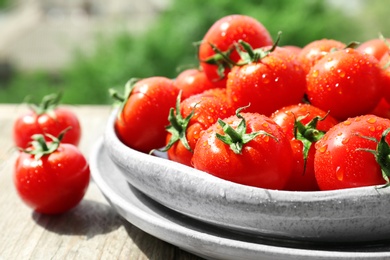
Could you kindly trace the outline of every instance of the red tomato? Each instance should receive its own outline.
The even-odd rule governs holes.
[[[81,128],[77,115],[67,108],[58,106],[60,98],[60,96],[52,93],[51,95],[45,96],[40,104],[30,106],[30,111],[18,117],[14,123],[13,130],[13,139],[17,147],[23,148],[27,148],[31,140],[31,136],[35,134],[50,134],[57,137],[65,128],[71,128],[61,142],[68,143],[78,146],[81,136]],[[45,136],[46,140],[51,140]]]
[[[376,39],[371,39],[362,43],[362,44],[357,47],[357,50],[367,54],[373,55],[377,60],[381,60],[381,59],[385,53],[386,54],[389,50],[390,49],[388,43],[385,41],[389,41],[390,39],[374,38]]]
[[[385,99],[389,104],[390,102],[390,57],[389,53],[385,53],[380,61],[380,63],[379,64],[382,70],[382,79],[383,95]]]
[[[268,116],[276,110],[282,107],[294,104],[301,102],[304,96],[306,85],[305,73],[299,63],[296,61],[295,56],[291,51],[276,46],[276,49],[270,52],[264,57],[257,59],[255,54],[254,60],[244,60],[241,65],[234,66],[228,76],[227,89],[228,97],[234,108],[244,107],[250,104],[250,106],[246,111],[259,113]],[[258,52],[265,51],[263,49],[258,49],[253,52]]]
[[[199,50],[198,57],[200,61],[200,65],[207,76],[218,87],[226,87],[226,76],[230,70],[230,65],[226,63],[224,59],[219,55],[211,45],[220,51],[225,53],[232,60],[236,62],[241,58],[235,49],[234,45],[240,40],[247,42],[254,48],[272,45],[273,41],[267,29],[257,20],[251,17],[243,15],[229,15],[218,20],[212,25],[204,36],[200,45]]]
[[[193,160],[194,167],[198,169],[223,179],[237,183],[252,186],[271,189],[283,189],[291,175],[293,161],[291,147],[281,128],[272,120],[266,116],[255,113],[237,113],[237,115],[229,117],[215,124],[205,131],[198,141],[194,151]],[[229,145],[220,139],[227,139],[231,141]]]
[[[372,151],[377,153],[379,161],[385,160],[383,169],[389,168],[387,160],[389,148],[387,143],[390,141],[390,137],[386,132],[381,142],[377,143],[386,129],[390,128],[390,120],[372,115],[364,115],[345,120],[329,130],[316,145],[316,151],[314,165],[317,182],[321,190],[330,190],[383,184],[387,183],[382,174],[381,167]],[[368,139],[373,138],[378,141]],[[382,146],[387,146],[384,150]]]
[[[326,112],[315,107],[309,104],[298,104],[282,108],[275,112],[271,117],[282,129],[290,141],[294,157],[293,172],[285,188],[286,190],[301,191],[314,191],[319,190],[314,173],[314,165],[315,143],[322,137],[325,132],[338,123],[338,121],[330,116]]]
[[[176,114],[172,114],[171,119],[171,125],[167,128],[168,132],[167,139],[168,158],[172,160],[186,165],[192,167],[192,162],[193,150],[202,133],[219,119],[227,117],[233,114],[231,108],[227,102],[215,96],[210,95],[198,94],[199,95],[194,95],[182,101],[176,110]]]
[[[181,72],[174,81],[174,85],[180,90],[182,91],[182,100],[183,100],[193,95],[201,93],[206,90],[210,89],[215,88],[214,84],[208,79],[206,75],[202,70],[196,69],[188,69]]]
[[[48,214],[58,214],[69,210],[74,207],[81,201],[85,194],[89,184],[90,178],[90,172],[88,164],[85,158],[77,148],[73,144],[60,143],[60,139],[54,139],[46,144],[42,135],[34,135],[34,140],[33,147],[29,147],[25,151],[21,151],[15,163],[14,182],[17,191],[23,202],[37,212]]]
[[[381,117],[390,119],[390,105],[385,98],[382,98],[380,102],[378,104],[369,114],[372,114]]]
[[[322,58],[328,53],[334,50],[338,50],[343,49],[347,46],[345,44],[339,41],[331,39],[319,39],[321,40],[316,40],[304,46],[298,56],[298,60],[301,62],[306,74],[310,71],[311,67],[312,67]]]
[[[126,96],[123,101],[122,108],[119,112],[117,120],[115,122],[115,128],[118,136],[121,141],[128,146],[136,150],[147,153],[154,149],[162,148],[165,144],[166,133],[165,128],[169,123],[168,118],[170,108],[175,106],[176,99],[179,91],[174,85],[172,80],[164,77],[157,77],[157,76],[139,80],[135,82],[128,82],[126,85]]]
[[[329,111],[332,116],[339,120],[343,120],[347,118],[365,114],[373,110],[382,97],[381,70],[377,60],[371,55],[365,54],[350,48],[345,49],[329,53],[326,55],[313,66],[307,76],[307,95],[311,104],[325,111]]]

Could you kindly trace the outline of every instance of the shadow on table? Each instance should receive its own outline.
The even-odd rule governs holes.
[[[90,238],[94,237],[96,235],[105,234],[117,229],[123,224],[122,219],[109,205],[89,200],[84,199],[77,207],[63,214],[57,215],[47,215],[33,212],[32,217],[37,224],[48,230],[59,234],[72,235],[84,235]]]

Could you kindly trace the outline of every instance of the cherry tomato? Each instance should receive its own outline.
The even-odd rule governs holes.
[[[222,99],[212,95],[198,94],[189,97],[177,105],[176,111],[171,110],[170,120],[171,124],[168,127],[167,144],[166,149],[168,152],[168,157],[169,159],[192,167],[192,162],[193,150],[198,140],[205,130],[209,128],[213,124],[220,118],[224,118],[233,114],[232,110],[228,103]],[[181,102],[179,98],[177,102]]]
[[[147,153],[154,149],[162,148],[165,144],[166,133],[165,128],[169,123],[168,118],[170,108],[175,106],[176,99],[179,91],[174,85],[172,80],[164,77],[156,77],[158,76],[137,80],[130,80],[126,85],[125,98],[121,98],[116,93],[112,93],[123,103],[119,111],[118,116],[115,122],[115,128],[118,136],[121,141],[128,146],[136,150]]]
[[[282,107],[298,103],[302,101],[306,88],[306,83],[305,74],[300,64],[296,61],[295,56],[291,51],[279,47],[274,48],[269,51],[262,49],[253,50],[253,56],[249,55],[249,59],[239,63],[243,64],[234,66],[228,76],[227,87],[226,85],[228,97],[234,108],[244,107],[250,104],[250,107],[246,110],[249,112],[255,112],[269,116],[276,110]],[[256,55],[262,52],[265,54]]]
[[[202,70],[198,69],[188,69],[181,72],[174,81],[174,85],[180,90],[182,91],[182,100],[183,100],[193,95],[201,93],[206,90],[210,89],[215,88],[214,84],[208,79],[206,75]]]
[[[271,117],[282,129],[290,141],[294,157],[293,172],[285,188],[286,190],[301,191],[314,191],[319,190],[314,173],[314,166],[315,144],[323,135],[327,131],[332,127],[338,123],[338,121],[330,116],[326,112],[311,105],[304,103],[285,107],[273,113]]]
[[[381,70],[377,61],[373,56],[359,52],[351,48],[335,51],[327,54],[312,67],[307,77],[307,95],[311,104],[325,111],[330,111],[330,115],[339,120],[344,120],[349,117],[352,117],[368,113],[376,106],[382,97]]]
[[[30,111],[18,117],[14,123],[13,130],[13,140],[17,147],[23,148],[27,148],[31,140],[31,136],[35,134],[50,134],[57,137],[65,128],[71,127],[62,141],[64,143],[68,143],[78,146],[81,136],[81,127],[77,115],[69,109],[64,107],[59,107],[59,103],[61,96],[56,94],[52,94],[44,97],[39,105],[30,105]],[[45,136],[46,140],[50,140],[49,138]]]
[[[33,145],[20,152],[15,164],[14,183],[17,191],[23,202],[37,212],[48,214],[58,214],[69,210],[77,205],[81,201],[85,194],[89,184],[90,178],[90,172],[88,164],[85,158],[75,145],[60,142],[61,137],[57,138],[51,137],[52,141],[46,142],[43,135],[38,134],[33,136]]]
[[[193,162],[194,167],[198,169],[223,179],[237,183],[251,186],[272,189],[283,189],[291,175],[293,159],[290,143],[279,126],[272,120],[268,117],[257,113],[244,113],[240,114],[238,110],[236,115],[219,121],[203,133],[194,149]]]
[[[230,70],[230,67],[216,50],[222,52],[232,60],[237,62],[240,58],[234,46],[240,40],[247,42],[254,48],[272,45],[273,41],[268,31],[262,23],[251,17],[243,15],[228,15],[218,20],[212,25],[204,36],[199,47],[198,57],[200,61],[200,65],[207,76],[217,87],[226,87],[226,76]]]
[[[338,124],[334,127],[330,129],[316,145],[316,152],[314,162],[315,175],[319,186],[321,190],[329,190],[358,187],[383,184],[387,183],[381,170],[388,172],[389,164],[388,160],[389,156],[389,150],[388,143],[390,139],[385,130],[390,128],[390,120],[372,115],[361,116],[350,118]]]
[[[381,60],[381,59],[385,53],[386,54],[389,50],[390,49],[388,43],[389,39],[379,38],[374,38],[376,39],[371,39],[364,42],[356,48],[360,51],[367,54],[373,55],[377,60]]]
[[[301,52],[298,55],[298,60],[301,62],[306,74],[310,71],[311,67],[313,66],[322,58],[328,53],[332,51],[337,50],[343,49],[347,46],[345,44],[339,41],[332,39],[320,39],[311,42],[302,48]]]

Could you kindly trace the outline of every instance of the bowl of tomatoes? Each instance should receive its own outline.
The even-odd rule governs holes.
[[[167,207],[190,217],[215,225],[239,232],[249,233],[254,236],[322,242],[346,242],[369,241],[387,239],[390,233],[390,224],[389,220],[390,210],[388,203],[390,196],[390,189],[379,189],[375,186],[327,191],[320,191],[304,192],[266,189],[239,184],[216,177],[205,172],[167,159],[165,153],[150,154],[137,151],[126,146],[118,137],[114,126],[118,111],[114,111],[108,121],[104,136],[104,146],[112,160],[130,184],[157,202]]]
[[[111,159],[129,183],[147,196],[164,206],[192,218],[236,232],[275,239],[285,239],[323,243],[351,243],[384,240],[390,238],[390,190],[389,186],[390,170],[390,95],[382,89],[390,89],[388,75],[380,65],[378,57],[335,40],[321,39],[298,50],[278,45],[279,37],[274,41],[261,23],[248,16],[232,15],[216,21],[203,38],[198,49],[199,67],[179,74],[173,79],[155,76],[143,79],[131,80],[125,85],[125,95],[120,106],[110,117],[104,135],[104,145]]]

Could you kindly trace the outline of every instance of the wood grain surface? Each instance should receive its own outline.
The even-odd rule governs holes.
[[[92,259],[159,259],[166,260],[173,259],[196,260],[202,259],[154,237],[144,232],[122,218],[111,208],[97,187],[92,181],[82,202],[74,209],[64,214],[56,216],[42,215],[34,212],[22,203],[15,191],[12,180],[14,162],[18,154],[14,146],[12,138],[12,127],[16,117],[27,111],[27,107],[20,105],[4,105],[0,106],[0,255],[0,259]],[[83,130],[81,142],[79,147],[87,159],[94,144],[102,134],[108,117],[112,110],[110,106],[67,106],[78,115]]]

